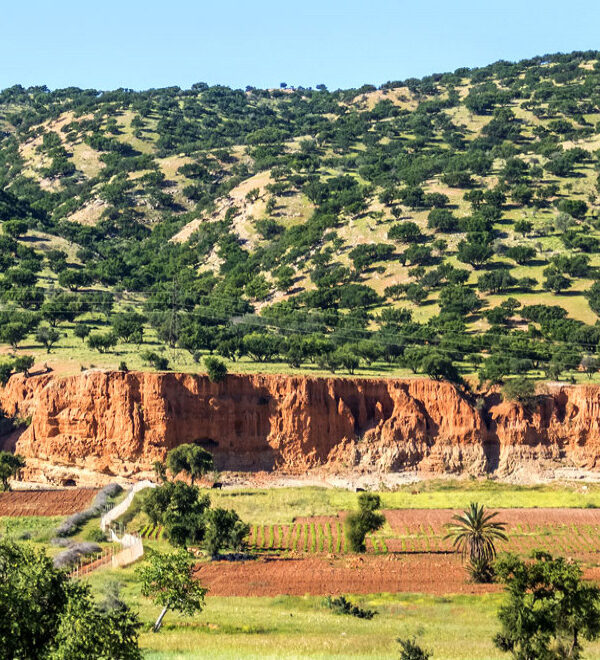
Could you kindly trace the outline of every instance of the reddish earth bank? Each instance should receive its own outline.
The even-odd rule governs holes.
[[[179,443],[197,442],[213,452],[220,470],[280,470],[295,474],[321,465],[335,471],[398,471],[411,469],[426,473],[510,474],[517,470],[568,467],[595,469],[600,468],[600,386],[552,386],[531,409],[501,399],[498,394],[469,399],[448,383],[424,379],[358,379],[294,377],[271,375],[228,375],[222,383],[213,383],[201,375],[167,373],[115,372],[93,370],[74,376],[13,376],[0,394],[0,405],[9,416],[31,417],[31,423],[16,441],[16,450],[29,459],[30,470],[51,480],[85,474],[131,476],[151,468],[153,462]]]

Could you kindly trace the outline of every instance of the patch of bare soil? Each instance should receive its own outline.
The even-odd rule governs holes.
[[[85,509],[89,506],[98,492],[98,489],[78,488],[60,490],[49,490],[17,491],[0,493],[0,516],[52,516],[69,515]]]
[[[466,575],[459,556],[452,554],[423,554],[410,555],[358,556],[319,558],[287,558],[267,557],[252,561],[234,562],[223,561],[200,565],[196,574],[203,585],[209,588],[209,595],[223,596],[323,595],[382,593],[424,593],[440,595],[454,593],[476,594],[501,591],[501,585],[478,585],[467,582]]]

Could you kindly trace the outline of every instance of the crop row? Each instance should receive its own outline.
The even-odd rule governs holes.
[[[140,536],[144,539],[151,540],[159,540],[163,538],[164,532],[164,527],[150,523],[143,526],[139,531]]]

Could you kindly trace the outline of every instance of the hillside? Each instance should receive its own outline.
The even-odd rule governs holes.
[[[499,62],[486,67],[347,90],[289,88],[236,90],[199,83],[187,91],[176,87],[138,92],[13,87],[0,92],[0,267],[0,335],[6,357],[0,365],[1,380],[29,367],[28,355],[55,368],[74,371],[82,365],[201,369],[201,358],[210,352],[225,359],[234,371],[294,371],[407,374],[420,373],[456,381],[465,376],[493,385],[513,376],[554,379],[598,377],[600,230],[600,61],[598,52],[548,55],[517,63]]]

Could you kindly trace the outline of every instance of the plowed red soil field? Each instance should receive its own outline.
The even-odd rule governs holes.
[[[16,491],[0,493],[0,516],[54,516],[69,515],[87,508],[92,502],[98,492],[98,489],[73,488],[75,489],[55,490]]]
[[[456,512],[451,510],[385,510],[387,524],[382,530],[368,539],[366,556],[349,555],[342,539],[343,515],[329,518],[322,517],[298,519],[293,525],[261,525],[253,527],[249,541],[251,546],[264,552],[258,559],[241,562],[215,562],[199,566],[198,575],[212,595],[237,596],[269,596],[282,594],[299,595],[310,594],[321,595],[350,593],[411,592],[436,594],[492,592],[502,588],[497,585],[475,585],[468,582],[459,556],[453,553],[450,542],[443,539],[446,532],[444,526]],[[499,549],[527,555],[535,548],[582,561],[587,579],[600,580],[600,509],[505,509],[499,511],[498,519],[507,523],[508,543],[499,545]]]

